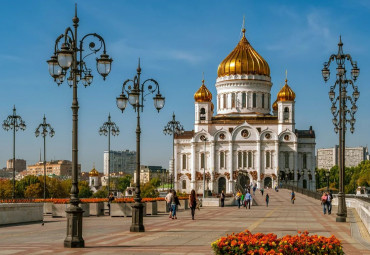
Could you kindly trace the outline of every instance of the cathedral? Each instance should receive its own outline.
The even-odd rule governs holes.
[[[315,133],[311,126],[306,130],[299,130],[295,128],[295,101],[296,95],[285,79],[285,84],[278,93],[276,99],[272,104],[270,91],[272,86],[269,66],[265,59],[256,52],[247,39],[243,28],[243,36],[233,51],[219,64],[217,72],[218,76],[215,83],[217,94],[215,99],[216,109],[212,101],[213,96],[206,86],[205,80],[194,95],[195,105],[195,118],[194,129],[175,136],[174,149],[175,160],[174,175],[175,190],[189,193],[193,188],[199,195],[204,192],[216,194],[222,191],[229,194],[244,189],[248,185],[253,184],[260,188],[272,188],[281,183],[286,183],[312,190],[316,189],[315,176]]]

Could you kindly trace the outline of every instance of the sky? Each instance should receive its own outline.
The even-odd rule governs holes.
[[[341,34],[344,45],[342,49],[357,61],[360,73],[357,83],[360,93],[355,134],[347,133],[347,146],[367,146],[370,142],[369,131],[370,87],[368,81],[370,77],[370,2],[365,0],[351,1],[296,1],[292,0],[270,1],[233,0],[227,1],[204,0],[200,1],[172,1],[168,0],[146,1],[115,0],[107,1],[14,0],[1,2],[0,45],[0,122],[12,113],[13,104],[26,123],[27,129],[16,133],[16,158],[26,159],[28,165],[38,161],[43,142],[41,137],[36,138],[34,133],[44,114],[55,131],[55,137],[46,139],[47,159],[71,159],[72,137],[72,89],[64,82],[59,88],[49,75],[46,61],[53,53],[55,40],[72,22],[75,1],[78,5],[79,37],[88,33],[98,33],[105,39],[108,54],[113,58],[112,70],[105,82],[97,72],[94,54],[86,59],[87,66],[93,70],[94,80],[91,86],[87,88],[80,86],[78,90],[79,106],[79,161],[82,165],[82,171],[89,171],[95,162],[97,170],[103,172],[103,151],[107,149],[107,137],[99,136],[98,129],[107,119],[109,112],[122,133],[111,139],[111,150],[135,150],[135,138],[136,118],[132,107],[127,107],[123,114],[116,106],[116,97],[120,94],[124,80],[134,77],[139,56],[141,60],[142,79],[153,78],[159,82],[162,95],[166,97],[165,107],[158,113],[154,108],[152,96],[147,96],[141,120],[141,163],[149,165],[161,165],[166,168],[172,155],[172,138],[163,134],[163,128],[172,117],[173,111],[186,130],[192,130],[194,126],[194,94],[201,85],[203,71],[205,76],[205,83],[213,95],[213,102],[216,106],[216,91],[215,86],[218,65],[234,48],[240,39],[242,23],[245,15],[246,37],[257,52],[269,63],[273,85],[271,90],[272,102],[285,80],[285,70],[288,70],[288,83],[296,94],[296,129],[308,129],[311,125],[316,133],[316,148],[327,148],[338,144],[338,136],[334,133],[328,95],[329,88],[334,82],[334,64],[331,69],[332,77],[325,85],[320,71],[330,55],[337,52],[337,43]],[[0,167],[6,167],[6,160],[12,158],[13,137],[11,131],[0,130]]]

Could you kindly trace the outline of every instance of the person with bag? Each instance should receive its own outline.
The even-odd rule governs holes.
[[[267,192],[265,197],[266,205],[268,208],[269,200],[269,196]]]
[[[238,207],[240,210],[240,205],[242,193],[240,191],[239,189],[236,195],[236,202],[237,200]]]
[[[178,205],[180,205],[180,203],[175,190],[172,191],[171,203],[172,213],[172,217],[170,218],[174,219],[177,219],[176,212]]]
[[[191,194],[189,196],[189,206],[191,210],[192,220],[194,220],[195,214],[195,210],[197,206],[197,199],[196,194],[194,189],[192,189]]]
[[[251,201],[252,201],[252,197],[250,193],[248,192],[250,191],[248,191],[245,196],[244,201],[246,209],[250,208],[248,209],[250,209]]]
[[[332,206],[332,201],[333,197],[331,191],[329,191],[328,195],[327,204],[328,208],[328,212],[329,216],[331,214]]]
[[[241,197],[241,202],[243,206],[244,208],[245,206],[244,199],[245,195],[246,194],[242,194]]]
[[[221,207],[225,207],[224,206],[225,195],[223,189],[222,192],[220,196],[221,203]]]
[[[295,194],[293,190],[292,189],[291,196],[291,200],[292,204],[294,204],[295,198]]]
[[[172,191],[171,188],[165,198],[165,200],[167,203],[168,208],[169,212],[169,218],[172,218],[172,212],[171,201],[172,195]]]
[[[328,202],[328,196],[326,192],[324,192],[322,197],[321,198],[321,204],[323,208],[323,211],[324,215],[326,214],[326,210],[328,206],[327,200]],[[329,207],[328,209],[328,214],[329,212]]]

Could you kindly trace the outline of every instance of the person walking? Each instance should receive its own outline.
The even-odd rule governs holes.
[[[291,196],[291,200],[292,204],[294,204],[295,198],[295,194],[293,190],[292,189]]]
[[[246,207],[246,209],[250,208],[252,197],[250,193],[248,191],[245,196],[244,200]]]
[[[109,215],[111,215],[111,204],[114,200],[115,199],[113,193],[110,193],[108,197],[108,203]]]
[[[255,191],[256,191],[257,186],[256,183],[253,187],[253,195],[255,195]]]
[[[321,204],[323,208],[323,211],[324,215],[326,214],[326,210],[328,206],[327,200],[328,202],[328,196],[326,192],[324,192],[322,197],[321,198]]]
[[[328,208],[328,212],[329,216],[331,214],[332,206],[332,201],[333,197],[331,191],[329,191],[328,196],[327,202]]]
[[[268,208],[269,200],[269,196],[267,192],[265,197],[266,205]]]
[[[240,210],[240,205],[242,193],[240,191],[239,189],[236,195],[237,205],[238,203],[238,207]]]
[[[165,200],[167,203],[168,208],[169,212],[169,218],[172,218],[172,210],[171,201],[172,195],[172,191],[171,188],[165,198]]]
[[[224,190],[222,190],[222,192],[220,196],[221,203],[221,207],[224,207],[224,203],[225,197]]]
[[[264,189],[265,188],[261,187],[260,191],[263,197],[264,190]]]
[[[242,193],[241,198],[241,202],[243,206],[244,208],[245,206],[244,199],[245,195],[246,194]]]
[[[180,204],[179,200],[176,194],[176,192],[174,189],[172,192],[171,202],[172,214],[172,219],[177,219],[176,212],[177,208]]]
[[[197,198],[194,188],[193,190],[192,188],[191,193],[189,196],[189,206],[191,210],[192,221],[193,219],[194,221],[196,207],[197,205]]]

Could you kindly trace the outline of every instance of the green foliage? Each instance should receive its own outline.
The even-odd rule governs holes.
[[[24,198],[25,196],[25,192],[28,186],[32,185],[30,184],[40,183],[40,181],[38,177],[37,176],[29,175],[27,176],[26,176],[22,179],[20,181],[16,181],[15,189],[16,191],[16,197],[20,198]]]
[[[146,198],[152,198],[157,197],[159,196],[159,192],[157,191],[155,186],[154,186],[149,182],[145,184],[144,184],[141,189],[141,197]]]
[[[24,193],[24,197],[27,198],[38,198],[43,197],[43,187],[40,182],[31,184],[28,186],[27,187]]]
[[[127,176],[116,178],[112,178],[111,183],[112,181],[112,187],[113,187],[117,190],[122,192],[123,194],[127,188],[128,186],[129,188],[132,177],[131,175],[125,175]]]
[[[79,191],[79,198],[90,198],[92,196],[93,192],[91,191],[87,181],[81,181],[81,183],[80,181],[78,185]]]
[[[153,178],[150,180],[150,184],[157,188],[158,187],[160,186],[161,182],[162,181],[158,178]]]
[[[107,198],[108,196],[108,189],[107,191],[106,187],[104,187],[102,188],[96,192],[94,193],[93,193],[92,197],[95,198]]]
[[[0,199],[8,199],[12,197],[12,181],[10,180],[0,180]]]

